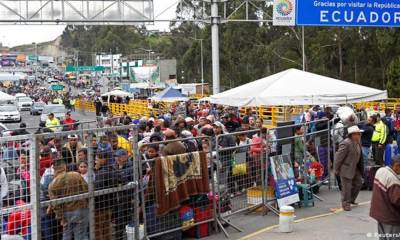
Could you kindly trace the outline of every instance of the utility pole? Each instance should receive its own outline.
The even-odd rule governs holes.
[[[220,91],[220,65],[219,44],[219,31],[220,17],[218,11],[218,0],[211,0],[211,21],[212,27],[211,25],[212,49],[212,65],[213,87],[213,94],[218,94]]]
[[[111,65],[111,69],[110,74],[111,72],[111,78],[110,78],[113,84],[113,88],[115,88],[115,84],[114,80],[113,69],[114,65],[113,62],[113,55],[111,47],[110,49],[110,53]]]
[[[201,53],[201,76],[202,92],[202,98],[204,95],[204,64],[203,49],[203,39],[200,39]]]
[[[200,41],[201,55],[201,76],[202,92],[202,96],[204,96],[204,64],[203,47],[203,41],[204,39],[191,38],[194,40],[199,41]]]
[[[78,69],[79,63],[79,51],[76,51],[75,61],[76,71],[76,81],[80,80],[79,79],[79,73]]]

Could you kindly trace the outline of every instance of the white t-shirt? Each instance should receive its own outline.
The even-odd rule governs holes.
[[[8,193],[8,183],[7,178],[5,172],[3,168],[0,168],[0,191],[1,195],[0,193],[1,199],[2,199],[6,197]]]

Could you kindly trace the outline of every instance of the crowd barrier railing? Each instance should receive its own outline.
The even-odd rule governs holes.
[[[205,229],[209,232],[220,229],[228,238],[230,234],[224,229],[229,226],[238,231],[244,230],[237,227],[235,215],[257,212],[279,214],[276,197],[274,192],[275,184],[271,169],[271,157],[282,154],[290,155],[299,163],[295,174],[299,174],[305,190],[300,193],[319,199],[317,190],[321,185],[330,184],[330,125],[326,119],[319,122],[296,124],[266,130],[253,130],[231,133],[222,133],[212,137],[201,137],[170,140],[149,143],[147,138],[139,139],[137,127],[132,125],[95,129],[84,129],[76,131],[39,134],[0,139],[0,144],[16,144],[29,151],[29,186],[22,186],[22,197],[29,198],[21,208],[13,207],[18,197],[8,195],[14,202],[9,206],[1,208],[0,216],[7,221],[10,214],[25,210],[30,213],[30,220],[26,222],[26,239],[54,239],[70,234],[70,229],[77,230],[78,238],[101,239],[123,239],[134,236],[138,239],[163,239],[184,234],[188,237],[198,237],[199,231]],[[15,169],[28,164],[22,160],[14,160],[13,171],[10,176],[24,176]],[[67,223],[77,217],[85,223],[76,229]],[[62,167],[79,172],[65,178]],[[72,188],[66,181],[80,182],[83,188]],[[303,127],[304,133],[293,135],[298,126]],[[314,160],[320,162],[322,166],[310,165]],[[48,151],[45,145],[51,146],[58,151]],[[68,164],[59,166],[61,157]],[[2,228],[2,234],[7,234],[9,230]],[[50,155],[53,166],[46,160]],[[300,205],[305,206],[307,201],[302,200]],[[82,153],[77,147],[87,149]],[[74,134],[78,135],[80,139],[75,139]]]

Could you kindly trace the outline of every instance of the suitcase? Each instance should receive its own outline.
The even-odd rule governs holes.
[[[199,239],[202,238],[209,236],[210,232],[210,223],[204,223],[194,227],[185,232],[185,236],[187,237]],[[210,205],[209,207],[203,208],[194,208],[194,217],[195,223],[201,222],[212,218],[212,209]]]
[[[365,167],[364,172],[364,182],[363,189],[369,190],[371,191],[373,187],[375,175],[377,171],[381,166],[377,165],[373,166],[369,166]]]

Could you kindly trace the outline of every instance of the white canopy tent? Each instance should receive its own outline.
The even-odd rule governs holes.
[[[14,101],[15,99],[15,97],[13,96],[0,91],[0,103],[6,103],[4,102]]]
[[[316,105],[343,104],[364,101],[369,101],[382,100],[387,98],[387,91],[379,90],[335,79],[303,71],[295,69],[288,69],[288,70],[269,76],[212,96],[210,98],[211,102],[215,104],[220,104],[239,107],[244,106],[281,106],[304,105]]]
[[[117,89],[114,90],[106,93],[105,93],[100,96],[105,97],[107,97],[108,100],[106,101],[110,102],[110,98],[113,96],[116,96],[122,98],[126,97],[130,97],[133,98],[133,95],[131,93],[127,92]]]

